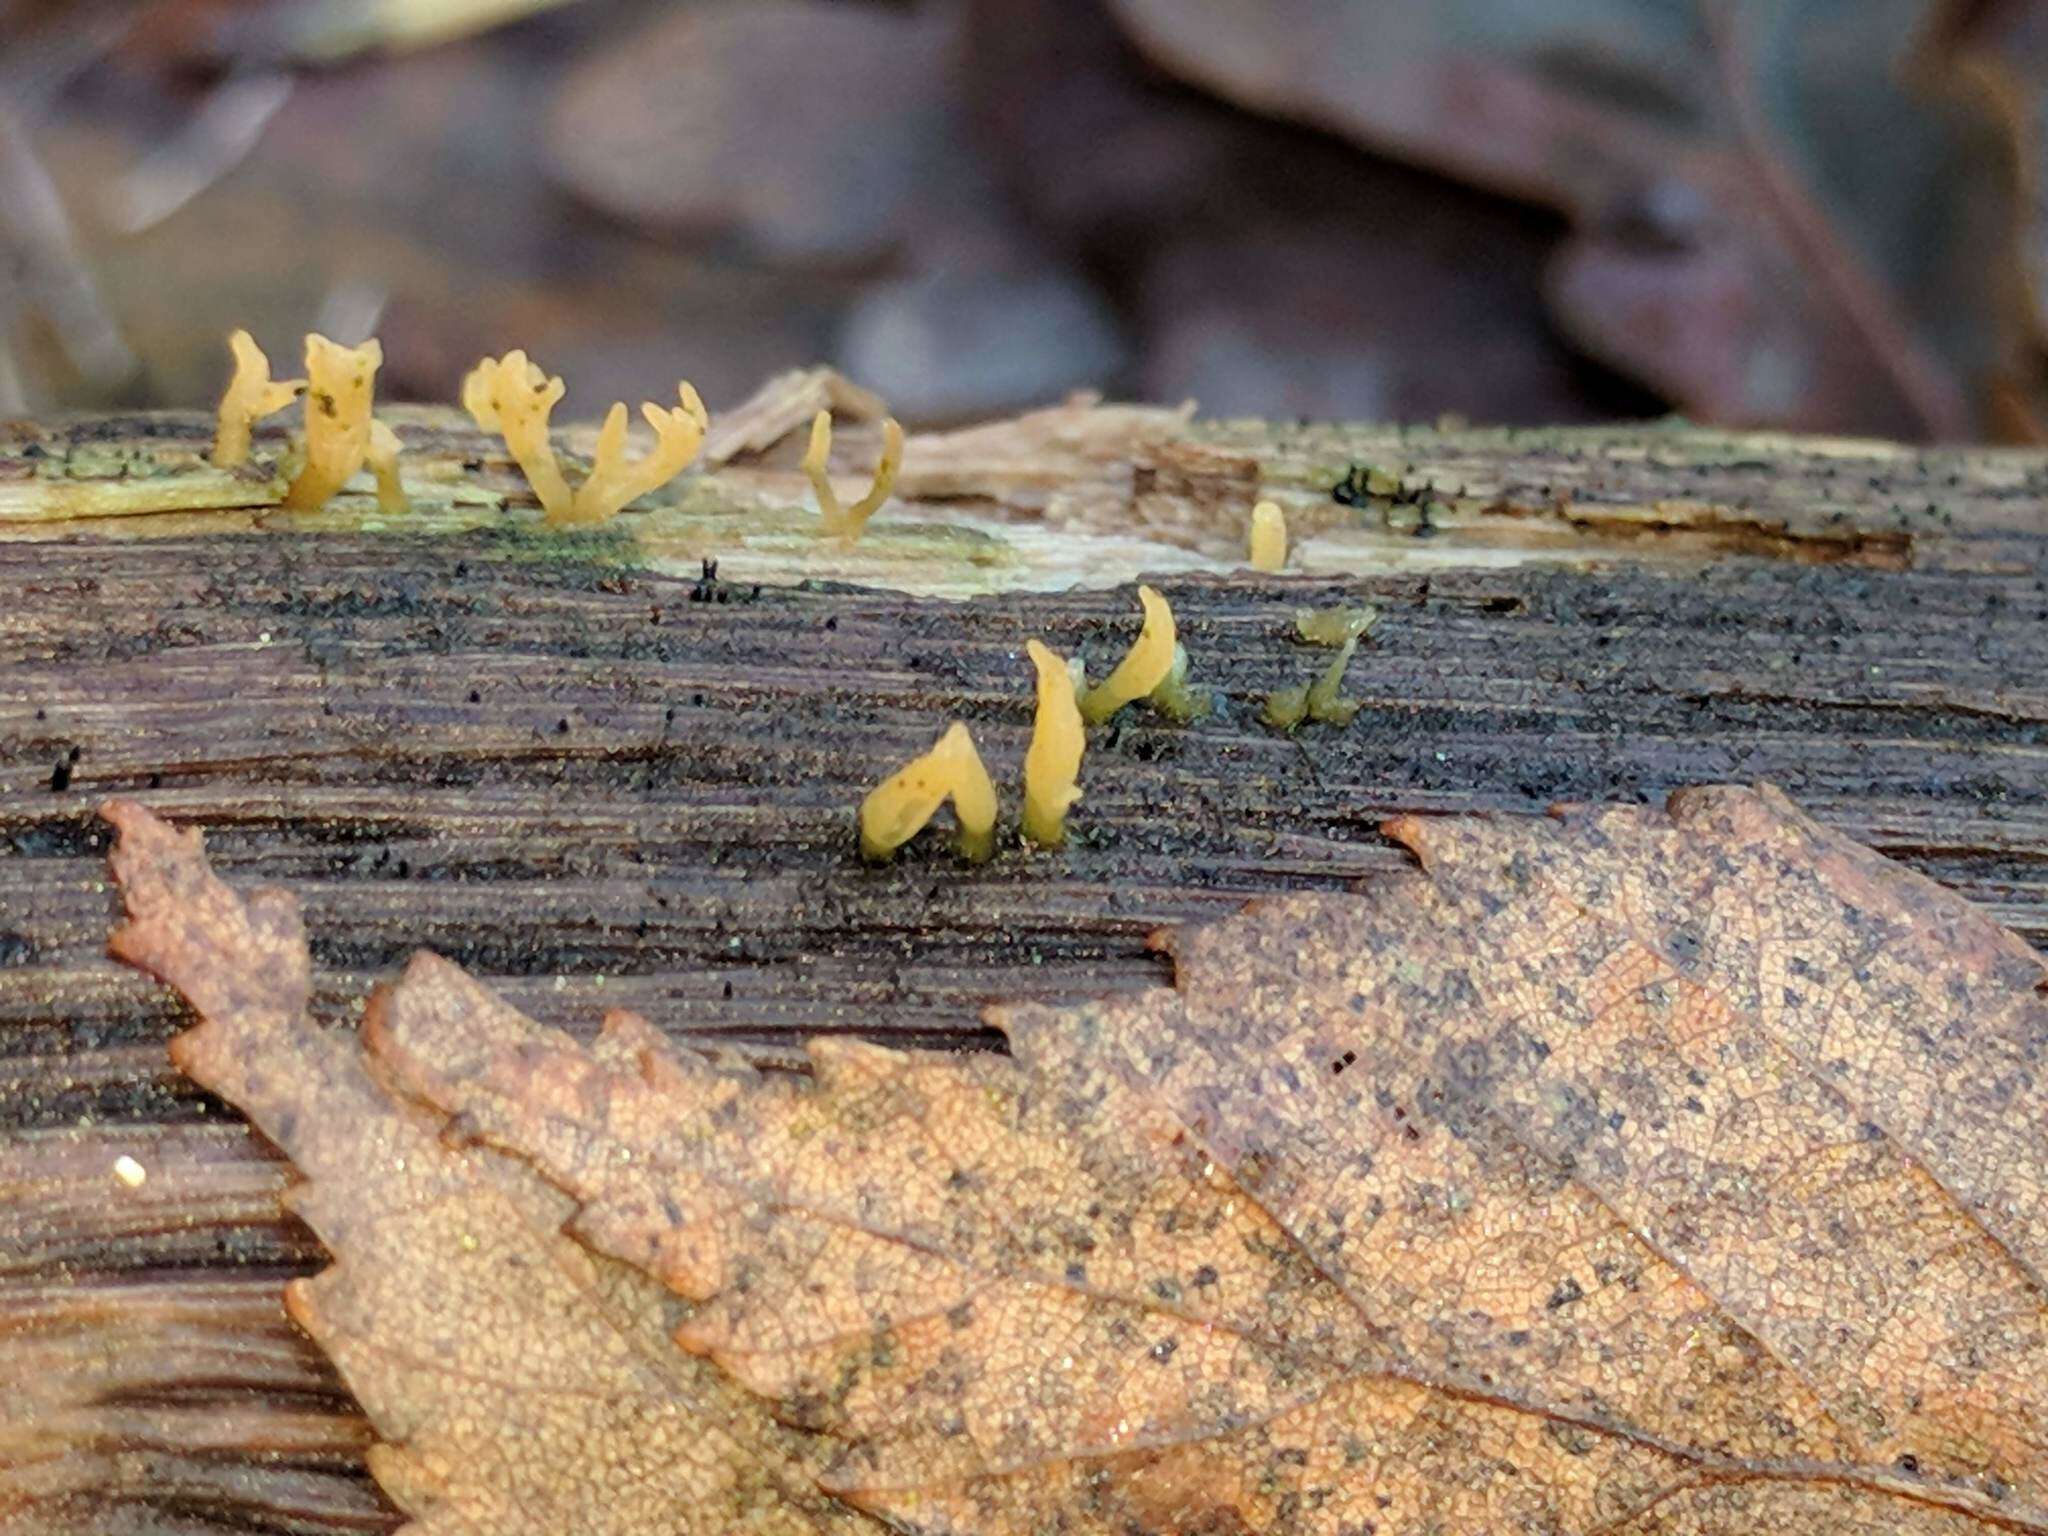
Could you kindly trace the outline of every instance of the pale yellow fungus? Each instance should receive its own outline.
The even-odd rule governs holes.
[[[1321,677],[1308,691],[1306,702],[1308,716],[1316,721],[1338,725],[1348,725],[1362,707],[1361,701],[1340,695],[1344,673],[1359,643],[1359,636],[1353,635],[1345,639],[1332,661]]]
[[[1089,724],[1100,725],[1127,703],[1148,696],[1171,674],[1176,658],[1176,625],[1167,601],[1150,586],[1141,586],[1137,591],[1145,615],[1141,632],[1119,664],[1100,685],[1085,692],[1078,702],[1081,714]]]
[[[547,431],[552,410],[566,392],[562,379],[549,376],[517,349],[500,359],[485,357],[464,377],[461,401],[482,430],[498,432],[530,485],[550,522],[566,522],[573,516],[574,495],[560,469]]]
[[[1379,611],[1370,605],[1361,605],[1353,607],[1338,607],[1320,610],[1304,608],[1295,611],[1295,628],[1300,639],[1310,644],[1325,646],[1337,646],[1370,630],[1379,618]]]
[[[849,507],[843,507],[830,483],[827,468],[832,438],[830,411],[821,409],[814,415],[808,447],[801,466],[812,485],[821,513],[821,529],[826,535],[842,537],[850,541],[858,538],[870,517],[886,502],[893,489],[902,461],[904,438],[901,427],[892,417],[883,421],[884,444],[872,484],[866,495]]]
[[[1340,695],[1344,673],[1359,643],[1362,629],[1345,636],[1335,657],[1315,683],[1276,690],[1267,696],[1262,714],[1265,724],[1290,732],[1306,719],[1342,726],[1349,724],[1362,707],[1361,701]]]
[[[860,807],[860,848],[865,859],[885,860],[927,824],[942,804],[951,799],[958,827],[956,848],[963,857],[980,862],[995,852],[996,792],[965,724],[955,721],[928,752],[910,762],[871,791]]]
[[[1303,684],[1275,690],[1266,696],[1261,717],[1266,724],[1283,731],[1292,731],[1306,718],[1308,685]]]
[[[307,383],[303,466],[284,496],[285,507],[305,511],[324,505],[365,463],[369,448],[375,374],[382,361],[381,347],[374,338],[355,348],[343,347],[316,333],[306,337]]]
[[[1207,716],[1213,706],[1210,691],[1188,688],[1186,679],[1189,663],[1185,647],[1176,643],[1173,661],[1166,676],[1147,696],[1154,708],[1179,724],[1188,724]]]
[[[130,1189],[139,1189],[147,1181],[147,1168],[132,1156],[122,1155],[116,1159],[113,1165],[113,1174],[117,1181]]]
[[[237,329],[228,339],[235,369],[220,402],[212,461],[220,468],[235,468],[247,461],[250,452],[253,423],[288,406],[305,387],[305,380],[272,381],[269,359],[246,330]]]
[[[1085,733],[1069,664],[1036,639],[1027,643],[1027,651],[1036,671],[1036,706],[1033,731],[1024,764],[1024,806],[1022,824],[1025,837],[1042,847],[1055,848],[1065,843],[1065,814],[1082,796],[1076,782],[1085,747]]]
[[[1248,537],[1248,555],[1250,564],[1258,571],[1272,573],[1282,570],[1286,562],[1288,542],[1284,516],[1278,504],[1270,500],[1263,500],[1256,504],[1252,512]]]
[[[697,456],[710,420],[698,394],[686,381],[678,386],[679,405],[666,408],[643,402],[642,415],[656,436],[653,449],[636,462],[626,459],[628,413],[624,403],[613,403],[600,430],[591,471],[581,485],[571,490],[549,438],[550,413],[565,393],[564,381],[545,372],[516,349],[500,359],[484,358],[463,380],[461,402],[482,429],[499,433],[554,526],[605,522],[631,502],[674,480]]]
[[[384,422],[372,419],[367,457],[376,482],[379,510],[388,515],[401,514],[409,510],[409,500],[403,486],[398,464],[402,445],[395,432]]]
[[[708,413],[692,386],[683,381],[678,388],[680,404],[665,409],[643,401],[641,414],[655,434],[655,447],[635,463],[625,460],[627,413],[624,403],[614,403],[601,429],[591,472],[575,493],[569,521],[580,523],[605,522],[632,501],[663,486],[680,474],[697,456],[709,423]]]

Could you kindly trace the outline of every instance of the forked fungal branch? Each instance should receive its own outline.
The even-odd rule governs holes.
[[[861,855],[870,860],[885,860],[920,831],[947,800],[952,800],[957,824],[956,849],[963,858],[983,862],[995,853],[996,792],[965,724],[953,722],[929,751],[916,758],[881,783],[866,796],[859,811]]]
[[[462,404],[482,430],[498,432],[534,491],[551,526],[605,522],[632,501],[669,483],[696,458],[709,423],[708,413],[690,384],[678,383],[679,405],[665,408],[644,402],[641,412],[657,439],[652,450],[636,462],[626,459],[627,407],[615,402],[601,427],[591,470],[581,485],[571,489],[549,438],[550,413],[566,392],[561,378],[548,375],[519,349],[498,358],[484,357],[463,380]]]
[[[858,539],[870,517],[889,499],[901,466],[904,442],[903,430],[893,417],[883,420],[884,443],[870,490],[851,506],[842,506],[831,484],[827,470],[832,438],[830,410],[820,410],[815,414],[802,468],[813,488],[820,509],[822,533],[852,541]]]
[[[211,461],[220,468],[235,468],[248,461],[254,423],[288,406],[306,387],[305,379],[272,381],[269,360],[248,331],[237,328],[229,337],[229,347],[235,368],[218,407],[217,430]]]

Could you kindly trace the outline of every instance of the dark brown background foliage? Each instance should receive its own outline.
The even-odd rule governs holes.
[[[224,374],[220,337],[238,323],[286,357],[301,330],[383,334],[389,393],[444,399],[475,356],[521,343],[571,380],[573,414],[695,379],[716,407],[780,366],[834,361],[923,423],[1015,407],[1086,385],[1228,413],[1557,421],[1680,410],[1698,419],[1934,438],[2034,438],[2042,380],[2039,84],[2048,60],[2048,24],[2026,0],[1266,0],[700,0],[144,0],[0,0],[0,409],[202,402]]]

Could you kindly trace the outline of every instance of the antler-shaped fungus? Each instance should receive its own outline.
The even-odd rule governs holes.
[[[550,522],[566,522],[573,518],[573,494],[558,464],[548,433],[550,413],[566,392],[562,378],[549,376],[517,349],[500,359],[484,357],[463,380],[461,401],[482,430],[498,432],[537,496]]]
[[[591,473],[575,492],[569,521],[581,523],[606,521],[632,501],[668,483],[690,465],[701,448],[710,417],[691,384],[679,383],[679,406],[664,409],[645,401],[641,413],[656,435],[655,447],[637,462],[628,463],[624,456],[628,416],[624,403],[613,403],[600,432]]]
[[[289,405],[306,387],[306,380],[272,381],[268,357],[245,329],[237,329],[228,337],[234,372],[219,404],[216,437],[211,459],[220,468],[235,468],[248,460],[253,423]]]
[[[814,415],[809,444],[801,466],[813,487],[821,514],[821,529],[826,535],[839,536],[851,541],[859,537],[871,515],[885,503],[892,491],[901,465],[905,437],[900,426],[892,417],[883,421],[884,444],[870,491],[850,507],[843,507],[830,483],[826,468],[832,440],[830,410],[820,410]]]
[[[654,450],[635,463],[624,459],[628,414],[623,403],[614,403],[601,428],[591,473],[573,492],[563,474],[548,435],[551,412],[566,390],[561,378],[548,375],[517,349],[498,359],[486,357],[464,379],[461,402],[483,430],[499,432],[538,498],[551,525],[589,524],[608,520],[627,504],[673,480],[696,458],[709,424],[708,412],[689,383],[679,383],[679,406],[665,409],[644,402],[641,413],[657,436]]]
[[[316,333],[307,335],[305,357],[307,370],[305,464],[285,494],[284,507],[307,511],[325,504],[363,465],[369,452],[375,374],[382,362],[381,345],[373,338],[356,348],[343,347]]]

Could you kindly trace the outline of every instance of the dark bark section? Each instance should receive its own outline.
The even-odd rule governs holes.
[[[944,1046],[994,1044],[976,1014],[989,998],[1069,998],[1164,980],[1147,933],[1286,888],[1342,889],[1403,862],[1375,828],[1392,811],[1538,810],[1557,800],[1655,800],[1685,783],[1771,779],[1817,816],[1961,890],[2039,944],[2048,933],[2048,610],[2037,560],[1987,569],[1884,569],[1740,559],[1690,571],[1509,569],[1346,581],[1166,582],[1199,683],[1221,690],[1218,716],[1182,729],[1135,708],[1091,745],[1072,847],[960,867],[932,834],[883,869],[856,860],[852,817],[862,792],[957,717],[969,721],[1014,814],[1031,698],[1027,637],[1087,655],[1097,676],[1137,628],[1129,592],[952,603],[849,590],[739,587],[636,570],[627,544],[502,533],[427,540],[328,535],[0,545],[0,1032],[0,1386],[65,1361],[85,1385],[25,1439],[0,1405],[0,1531],[361,1530],[396,1520],[359,1470],[363,1430],[330,1373],[282,1319],[277,1284],[319,1264],[313,1244],[275,1209],[284,1171],[220,1107],[170,1073],[162,1047],[184,1020],[163,991],[103,958],[115,907],[95,804],[116,791],[207,832],[215,865],[230,882],[283,881],[304,900],[325,1012],[344,1021],[372,981],[424,944],[488,978],[539,1018],[588,1031],[606,1006],[639,1008],[663,1026],[778,1052],[820,1029]],[[1282,737],[1256,721],[1266,691],[1310,678],[1328,659],[1292,639],[1295,606],[1365,598],[1385,615],[1347,674],[1357,721]],[[152,1170],[141,1192],[110,1177],[123,1152]]]

